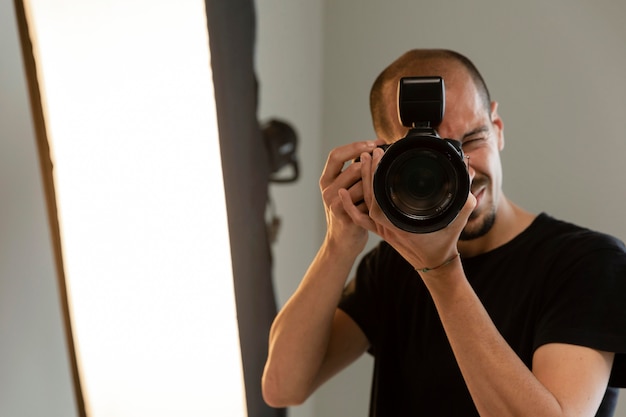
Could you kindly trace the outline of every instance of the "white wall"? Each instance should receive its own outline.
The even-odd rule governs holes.
[[[299,129],[306,148],[299,153],[308,175],[299,183],[273,191],[279,213],[286,220],[279,245],[275,247],[277,289],[282,303],[298,282],[315,250],[325,227],[316,183],[328,150],[340,144],[373,137],[368,108],[368,92],[372,82],[381,69],[407,49],[420,47],[456,49],[472,58],[485,77],[494,98],[500,102],[500,113],[504,120],[506,145],[503,155],[505,191],[512,200],[533,211],[541,211],[609,233],[626,240],[626,192],[621,168],[626,149],[622,120],[626,110],[626,49],[622,46],[626,35],[626,3],[616,0],[573,0],[502,2],[495,0],[456,1],[350,0],[324,2],[323,17],[319,16],[321,5],[303,1],[257,0],[259,19],[257,51],[261,86],[261,114],[287,115]],[[314,407],[316,416],[367,416],[372,359],[366,357],[326,385],[304,406],[291,411],[293,416],[309,416]],[[626,398],[622,398],[618,416],[626,416]],[[315,73],[323,62],[323,77]],[[323,49],[320,53],[319,36],[323,36]]]

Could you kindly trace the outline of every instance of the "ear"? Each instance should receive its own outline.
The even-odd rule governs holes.
[[[501,152],[504,147],[503,122],[499,115],[497,111],[498,105],[497,101],[491,101],[491,113],[490,117],[496,133],[497,137],[498,148]]]

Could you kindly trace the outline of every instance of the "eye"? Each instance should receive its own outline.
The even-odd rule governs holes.
[[[487,144],[491,135],[491,130],[487,125],[483,125],[469,132],[461,138],[462,147],[465,152],[469,151]]]
[[[463,140],[462,145],[464,149],[468,148],[472,148],[478,146],[486,141],[486,137],[474,137]]]

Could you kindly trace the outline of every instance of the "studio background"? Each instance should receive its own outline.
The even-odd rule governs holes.
[[[367,99],[370,85],[381,69],[407,49],[419,47],[453,48],[470,56],[482,71],[504,120],[506,145],[503,153],[504,191],[514,201],[531,210],[542,211],[626,239],[626,200],[622,169],[626,149],[623,121],[626,110],[626,52],[624,48],[626,4],[620,0],[571,0],[500,2],[494,0],[458,1],[344,0],[324,1],[286,0],[256,0],[257,26],[256,60],[260,86],[259,118],[280,117],[290,121],[298,131],[301,178],[297,183],[271,186],[271,195],[283,225],[273,249],[275,289],[281,306],[296,287],[323,238],[325,226],[317,182],[329,149],[356,140],[373,138]],[[45,397],[56,399],[44,412],[56,407],[74,415],[70,378],[63,338],[47,331],[61,326],[54,276],[54,267],[34,140],[19,140],[21,131],[32,137],[30,121],[17,114],[27,114],[26,85],[20,61],[11,1],[0,1],[0,78],[6,87],[0,99],[0,123],[10,134],[1,138],[0,166],[1,206],[0,277],[18,276],[24,279],[1,283],[0,307],[13,306],[24,316],[16,338],[0,340],[1,366],[4,375],[20,375],[16,370],[26,367],[48,378],[0,378],[2,398],[20,402]],[[365,357],[321,389],[303,405],[290,410],[291,417],[367,416],[372,358]],[[35,289],[42,297],[15,307],[18,297]],[[623,392],[617,417],[626,417],[626,396]],[[6,323],[2,321],[2,331],[13,331]],[[47,407],[33,401],[33,410]]]
[[[626,37],[626,3],[619,0],[571,0],[508,2],[493,0],[455,1],[353,0],[317,1],[256,0],[258,25],[256,58],[260,87],[260,118],[278,115],[292,122],[300,134],[299,154],[303,177],[295,184],[271,186],[271,194],[283,225],[273,250],[275,283],[279,306],[292,294],[323,239],[325,223],[317,182],[329,150],[344,143],[374,138],[368,108],[369,87],[380,71],[403,52],[413,48],[448,48],[458,50],[472,59],[484,75],[493,98],[499,102],[499,112],[504,121],[505,148],[502,154],[505,194],[515,202],[534,212],[542,212],[626,239],[626,188],[622,166],[626,148],[623,121],[626,111],[626,49],[622,46]],[[303,405],[289,410],[292,417],[367,416],[371,376],[372,359],[367,355],[327,384]],[[616,417],[626,417],[626,394],[622,394]]]

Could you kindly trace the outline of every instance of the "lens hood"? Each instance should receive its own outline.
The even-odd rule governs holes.
[[[470,181],[460,142],[453,140],[440,138],[433,129],[412,129],[406,137],[397,141],[388,148],[381,159],[373,178],[374,195],[379,206],[390,221],[398,228],[413,233],[430,233],[444,228],[454,220],[466,202],[470,189]]]

